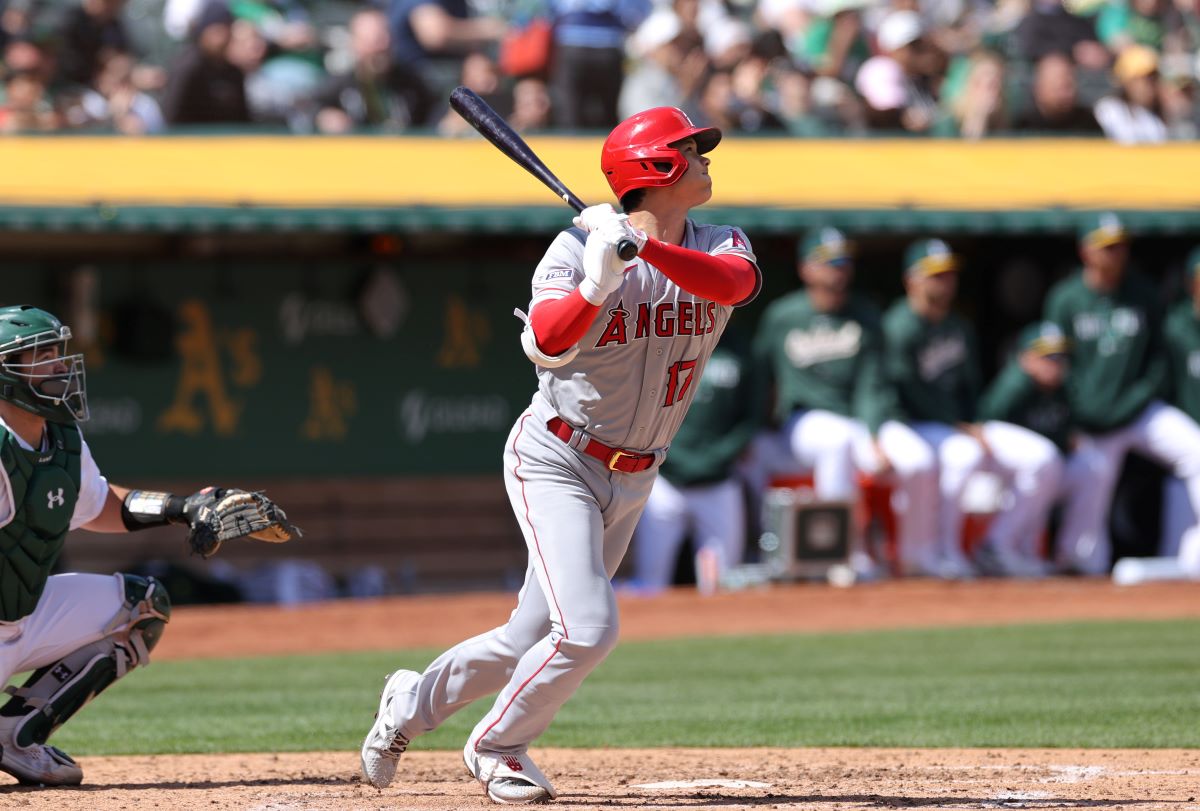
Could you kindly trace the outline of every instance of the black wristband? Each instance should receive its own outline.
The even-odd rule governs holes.
[[[121,517],[125,526],[130,532],[175,523],[186,523],[186,518],[184,513],[185,501],[183,497],[161,492],[134,490],[127,494],[122,504]]]

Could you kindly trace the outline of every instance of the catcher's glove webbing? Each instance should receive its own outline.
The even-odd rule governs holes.
[[[287,520],[286,513],[261,492],[251,492],[238,489],[206,488],[187,498],[185,510],[190,528],[187,540],[192,552],[206,559],[214,554],[224,541],[246,537],[273,543],[282,543],[302,535],[301,530]]]

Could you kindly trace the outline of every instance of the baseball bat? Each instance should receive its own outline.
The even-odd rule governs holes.
[[[475,129],[505,155],[544,184],[577,212],[581,212],[587,206],[555,176],[528,145],[486,101],[473,91],[463,86],[459,86],[451,92],[449,100],[452,108]],[[621,239],[617,251],[621,259],[628,261],[637,256],[638,250],[636,243],[629,239]]]

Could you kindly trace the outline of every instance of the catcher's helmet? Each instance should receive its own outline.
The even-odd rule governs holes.
[[[677,182],[687,169],[687,162],[681,153],[670,145],[690,137],[696,140],[698,152],[702,154],[712,150],[721,140],[722,134],[719,129],[711,127],[696,127],[682,110],[672,107],[657,107],[635,114],[618,125],[607,137],[602,150],[601,167],[611,188],[619,199],[632,190],[640,188],[668,186]]]
[[[54,422],[74,422],[89,419],[83,354],[66,355],[66,346],[72,331],[49,312],[27,305],[0,307],[0,398]],[[38,361],[33,354],[18,361],[18,354],[60,344],[60,357]]]

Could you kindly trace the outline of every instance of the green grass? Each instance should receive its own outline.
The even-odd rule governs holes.
[[[1181,621],[1068,624],[813,635],[697,639],[621,644],[562,711],[539,745],[576,747],[729,746],[839,746],[1200,747],[1200,622]],[[76,755],[235,751],[356,750],[369,727],[384,674],[395,667],[423,668],[438,651],[396,652],[155,663],[116,684],[55,736],[56,744]],[[416,748],[458,748],[486,708],[486,700],[461,712],[439,731],[418,740]]]

